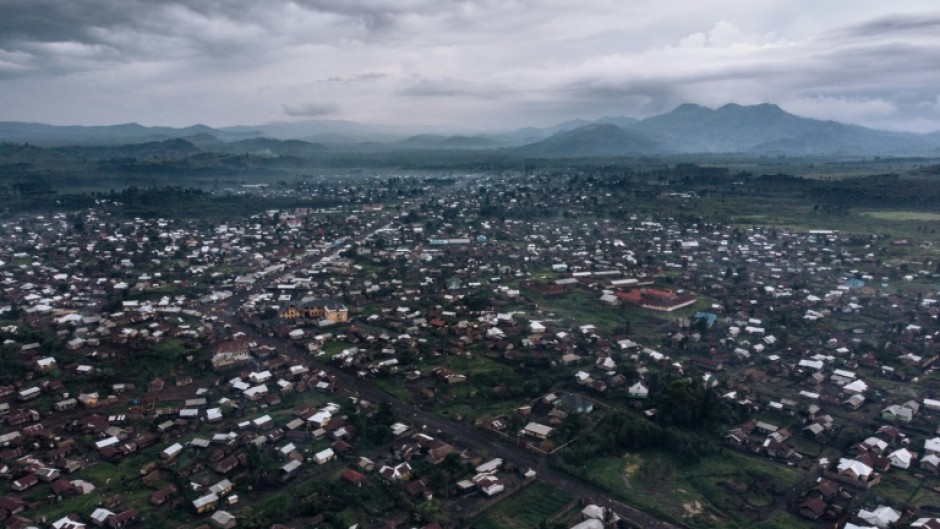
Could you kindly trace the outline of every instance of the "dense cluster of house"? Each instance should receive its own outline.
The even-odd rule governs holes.
[[[452,417],[487,428],[544,454],[553,451],[556,432],[571,414],[591,415],[596,404],[631,410],[656,420],[657,375],[668,371],[698,381],[749,417],[726,432],[724,443],[749,455],[818,474],[795,508],[803,517],[847,522],[857,527],[934,527],[939,522],[891,501],[867,503],[896,472],[921,480],[927,489],[940,486],[940,387],[935,383],[940,337],[937,270],[904,258],[905,248],[876,236],[721,225],[666,212],[601,219],[591,213],[610,199],[520,186],[512,178],[486,174],[457,191],[394,196],[394,207],[366,206],[362,189],[356,204],[332,212],[305,208],[271,211],[218,225],[175,219],[125,219],[107,202],[84,212],[26,216],[0,223],[3,352],[13,373],[0,387],[0,474],[9,479],[9,492],[0,502],[0,517],[9,527],[106,525],[127,528],[167,505],[185,505],[217,527],[235,526],[257,452],[276,461],[280,484],[327,475],[356,488],[367,480],[404,484],[409,495],[429,502],[437,491],[412,471],[416,459],[438,465],[453,452],[468,468],[455,488],[487,499],[533,479],[533,474],[430,435],[415,424],[392,424],[394,441],[375,453],[362,454],[351,413],[371,417],[376,410],[362,399],[347,407],[346,389],[315,363],[326,361],[356,374],[364,383],[383,382],[420,406],[462,405]],[[486,214],[489,203],[524,212],[550,197],[565,217],[552,219]],[[103,497],[100,507],[39,522],[44,513],[88,493]],[[134,504],[108,479],[140,481],[148,492],[146,509]],[[521,373],[516,387],[478,368],[483,364]],[[483,398],[508,403],[511,414],[482,415]],[[236,329],[242,323],[280,339],[275,347]],[[593,511],[577,526],[592,529],[605,517]],[[535,381],[532,365],[541,366],[546,384]]]

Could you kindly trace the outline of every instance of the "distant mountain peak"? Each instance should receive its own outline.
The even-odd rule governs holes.
[[[691,103],[683,103],[676,107],[671,113],[699,112],[703,111],[707,111],[711,112],[712,109],[697,104]]]
[[[541,156],[553,158],[608,156],[634,156],[662,152],[666,149],[655,140],[644,134],[632,130],[628,130],[609,123],[590,123],[574,129],[558,133],[544,140],[514,149],[515,153],[527,156]]]
[[[735,103],[728,103],[717,109],[716,112],[749,112],[769,114],[773,113],[790,115],[777,105],[770,103],[761,103],[753,105],[742,105]]]

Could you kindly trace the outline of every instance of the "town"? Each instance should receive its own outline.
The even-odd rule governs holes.
[[[7,528],[176,527],[451,529],[460,528],[763,527],[940,528],[940,303],[936,220],[923,221],[907,235],[847,227],[837,212],[820,211],[816,226],[793,227],[727,215],[714,191],[726,183],[684,185],[682,179],[608,185],[584,171],[482,172],[467,174],[396,174],[213,190],[204,200],[236,196],[260,203],[297,203],[223,218],[142,214],[129,206],[144,192],[99,194],[93,204],[70,210],[9,214],[0,221],[2,355],[0,359],[0,519]],[[767,181],[734,179],[737,189],[764,188]]]

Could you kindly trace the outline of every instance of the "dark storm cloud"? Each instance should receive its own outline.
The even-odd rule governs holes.
[[[645,116],[688,102],[716,106],[728,103],[773,102],[801,114],[897,128],[940,129],[940,41],[940,13],[930,0],[906,0],[903,13],[880,0],[853,0],[851,8],[812,0],[767,0],[744,4],[731,0],[624,2],[620,0],[580,0],[575,4],[554,0],[91,0],[0,0],[0,118],[90,122],[157,121],[182,125],[197,121],[230,124],[283,118],[328,115],[354,120],[399,122],[403,119],[493,127],[614,114]],[[311,103],[311,94],[328,103]]]
[[[0,53],[6,54],[6,61],[18,65],[20,73],[33,72],[58,73],[91,69],[116,62],[131,62],[145,60],[197,60],[202,57],[217,60],[255,60],[275,52],[277,47],[298,42],[330,42],[338,38],[362,40],[393,27],[396,18],[421,7],[405,2],[385,2],[306,0],[298,2],[279,0],[260,2],[240,0],[227,1],[143,0],[5,0],[0,10]],[[294,28],[295,34],[282,30],[299,13],[319,18],[320,23],[312,27]],[[79,56],[80,60],[69,60],[69,54]]]
[[[17,55],[17,63],[27,72],[54,73],[99,69],[115,63],[129,63],[142,60],[175,60],[202,56],[219,59],[249,50],[245,37],[252,24],[246,20],[248,9],[238,9],[238,3],[225,4],[226,11],[207,10],[204,4],[198,9],[183,2],[164,2],[129,0],[87,0],[79,2],[47,0],[7,0],[0,10],[0,51]],[[240,27],[246,33],[240,34],[232,29]]]

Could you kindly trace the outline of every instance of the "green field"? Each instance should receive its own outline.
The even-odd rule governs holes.
[[[799,481],[801,475],[799,471],[780,465],[730,451],[693,465],[683,465],[670,455],[655,452],[594,459],[584,465],[584,477],[640,509],[662,517],[680,522],[692,528],[721,527],[725,528],[746,527],[762,522],[769,523],[768,527],[781,526],[771,521],[785,516],[785,504],[776,505],[774,498]],[[732,478],[748,486],[748,491],[742,494],[734,493],[720,484]],[[773,516],[778,510],[784,513]]]
[[[560,513],[573,499],[569,494],[539,482],[522,489],[489,508],[472,520],[471,525],[476,529],[536,529],[541,522],[549,520]]]
[[[940,221],[940,214],[927,212],[905,211],[870,211],[863,214],[880,220],[897,221]]]

